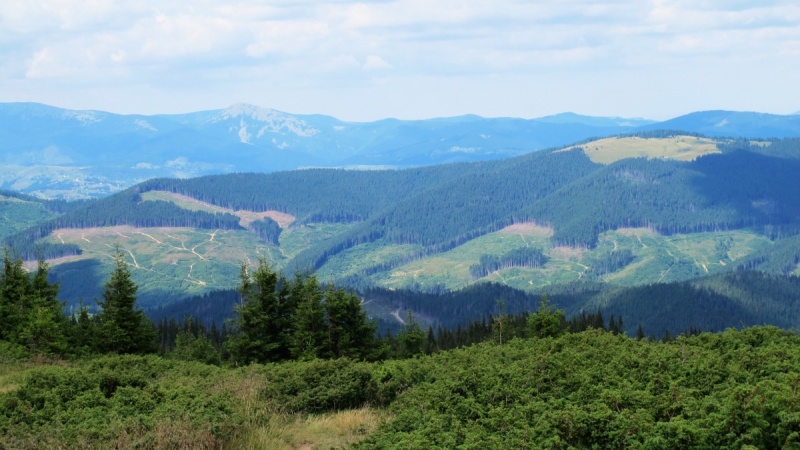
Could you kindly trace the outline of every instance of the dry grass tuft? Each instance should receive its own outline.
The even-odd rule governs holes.
[[[285,415],[281,414],[272,416],[264,426],[247,428],[232,444],[230,448],[253,449],[299,450],[324,449],[343,447],[357,442],[365,438],[379,426],[387,420],[386,412],[368,407],[319,415]]]

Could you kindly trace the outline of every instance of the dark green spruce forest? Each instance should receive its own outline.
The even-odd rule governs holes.
[[[185,179],[152,179],[105,198],[72,202],[44,200],[10,191],[0,191],[0,234],[4,249],[0,286],[0,448],[316,448],[789,449],[800,448],[800,270],[800,139],[717,139],[713,152],[681,161],[678,155],[596,162],[591,141],[508,159],[397,170],[356,171],[313,169],[267,174],[228,174]],[[455,260],[465,284],[453,289],[446,282],[391,284],[395,277]],[[617,137],[631,142],[705,138],[681,132],[657,131]],[[189,256],[188,274],[171,278],[161,267],[179,267]],[[251,253],[229,247],[232,242],[248,243]],[[575,270],[575,276],[558,278],[559,270]],[[642,273],[648,282],[630,282]]]

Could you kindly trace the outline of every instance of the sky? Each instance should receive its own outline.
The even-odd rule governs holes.
[[[100,110],[125,114],[181,113],[222,108],[242,102],[296,114],[324,114],[351,121],[368,121],[386,118],[415,119],[475,114],[487,117],[535,118],[568,111],[581,114],[664,120],[694,111],[718,109],[786,114],[800,111],[800,3],[795,0],[547,0],[388,0],[366,1],[332,0],[213,1],[199,0],[3,0],[0,4],[0,102],[39,102],[65,108]]]

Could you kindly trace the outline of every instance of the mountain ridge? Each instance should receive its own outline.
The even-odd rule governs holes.
[[[372,122],[350,122],[319,114],[298,115],[244,103],[235,104],[223,109],[200,111],[183,114],[123,115],[91,110],[70,110],[37,103],[0,103],[0,168],[4,173],[0,178],[0,188],[17,190],[47,198],[82,198],[104,196],[149,178],[160,177],[186,177],[246,171],[270,172],[310,167],[351,168],[406,168],[458,162],[502,159],[548,148],[558,147],[586,139],[668,128],[702,133],[711,136],[743,136],[754,138],[800,136],[800,117],[718,111],[694,113],[663,122],[613,117],[596,117],[564,113],[532,119],[506,117],[488,118],[472,115],[416,120],[385,119]],[[727,120],[725,126],[712,126]]]

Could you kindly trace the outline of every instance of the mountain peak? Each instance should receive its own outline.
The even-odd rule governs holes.
[[[255,105],[244,103],[236,103],[221,111],[216,117],[220,120],[242,117],[248,117],[260,121],[267,121],[271,118],[277,115],[282,115],[287,116],[289,115],[272,109],[260,107]]]
[[[638,118],[606,117],[599,117],[582,115],[571,112],[566,112],[543,117],[534,120],[540,122],[558,124],[580,124],[599,127],[636,127],[654,123],[654,121],[646,119]]]
[[[284,130],[302,137],[312,136],[320,132],[312,126],[312,125],[296,116],[272,109],[266,108],[244,103],[237,103],[221,111],[208,121],[212,123],[234,120],[239,120],[239,134],[241,142],[250,144],[253,137],[252,131],[248,131],[248,126],[256,130],[256,138],[261,138],[266,132],[280,132]]]

